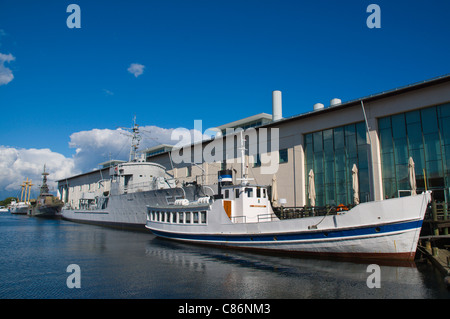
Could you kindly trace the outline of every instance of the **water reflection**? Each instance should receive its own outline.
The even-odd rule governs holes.
[[[366,282],[368,277],[367,264],[327,260],[307,259],[260,254],[174,242],[157,238],[149,233],[124,231],[63,221],[47,220],[9,215],[0,217],[0,240],[2,247],[0,258],[0,298],[209,298],[423,298],[449,298],[450,294],[443,284],[442,276],[429,265],[421,264],[415,267],[381,266],[381,289],[368,289]],[[79,264],[81,271],[81,289],[69,289],[66,285],[67,274],[66,269],[69,264]]]
[[[146,254],[150,257],[158,259],[168,273],[173,268],[182,273],[187,277],[197,277],[201,272],[201,281],[211,283],[224,290],[215,292],[209,297],[256,298],[432,298],[435,287],[425,284],[425,279],[423,275],[414,265],[409,267],[397,266],[381,266],[381,289],[369,289],[366,283],[368,277],[371,273],[367,272],[368,264],[326,260],[308,259],[272,256],[178,243],[155,238],[147,243]],[[193,297],[202,297],[198,293],[199,289],[192,289]]]

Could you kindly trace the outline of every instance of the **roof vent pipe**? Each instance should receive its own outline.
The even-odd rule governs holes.
[[[333,98],[330,102],[330,106],[336,106],[341,104],[342,103],[341,99],[335,98]]]
[[[272,120],[275,121],[282,119],[282,100],[281,91],[280,91],[277,90],[272,92]]]
[[[315,103],[313,107],[314,111],[324,109],[324,104],[320,103]]]

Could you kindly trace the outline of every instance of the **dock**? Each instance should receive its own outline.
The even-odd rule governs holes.
[[[450,227],[450,220],[448,214],[449,206],[445,203],[437,203],[433,200],[431,204],[431,210],[426,215],[424,222],[424,227],[430,231],[430,235],[421,235],[419,239],[418,251],[420,251],[440,272],[444,277],[444,281],[449,289],[450,287],[450,244],[449,246],[450,236],[447,229]]]
[[[418,250],[436,267],[443,276],[446,285],[450,290],[450,252],[448,249],[444,249],[433,247],[418,246]]]

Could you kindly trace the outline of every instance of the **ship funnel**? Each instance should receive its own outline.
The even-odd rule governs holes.
[[[275,121],[282,119],[282,96],[281,91],[280,91],[277,90],[272,92],[272,120]]]

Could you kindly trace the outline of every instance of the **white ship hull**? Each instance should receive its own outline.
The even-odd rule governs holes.
[[[113,195],[109,197],[107,207],[103,209],[63,209],[61,214],[63,219],[83,223],[126,229],[145,230],[146,216],[146,205],[152,204],[157,205],[167,205],[169,201],[176,197],[181,197],[185,195],[194,198],[195,187],[187,187],[183,189],[177,188],[138,192],[129,194]]]
[[[12,214],[19,214],[26,215],[28,211],[29,205],[21,202],[19,203],[11,204],[9,210],[11,213]]]
[[[423,219],[431,196],[429,192],[420,195],[376,202],[363,203],[344,213],[338,215],[279,220],[250,223],[233,223],[226,213],[223,206],[223,200],[218,200],[206,206],[174,207],[166,208],[169,218],[155,220],[153,213],[162,209],[155,207],[148,206],[148,219],[146,227],[156,235],[161,237],[189,242],[245,249],[264,250],[282,252],[289,254],[321,255],[339,257],[399,260],[413,260],[415,255]],[[170,217],[172,212],[195,211],[206,211],[206,221],[200,220],[195,224],[178,223],[176,219]]]

